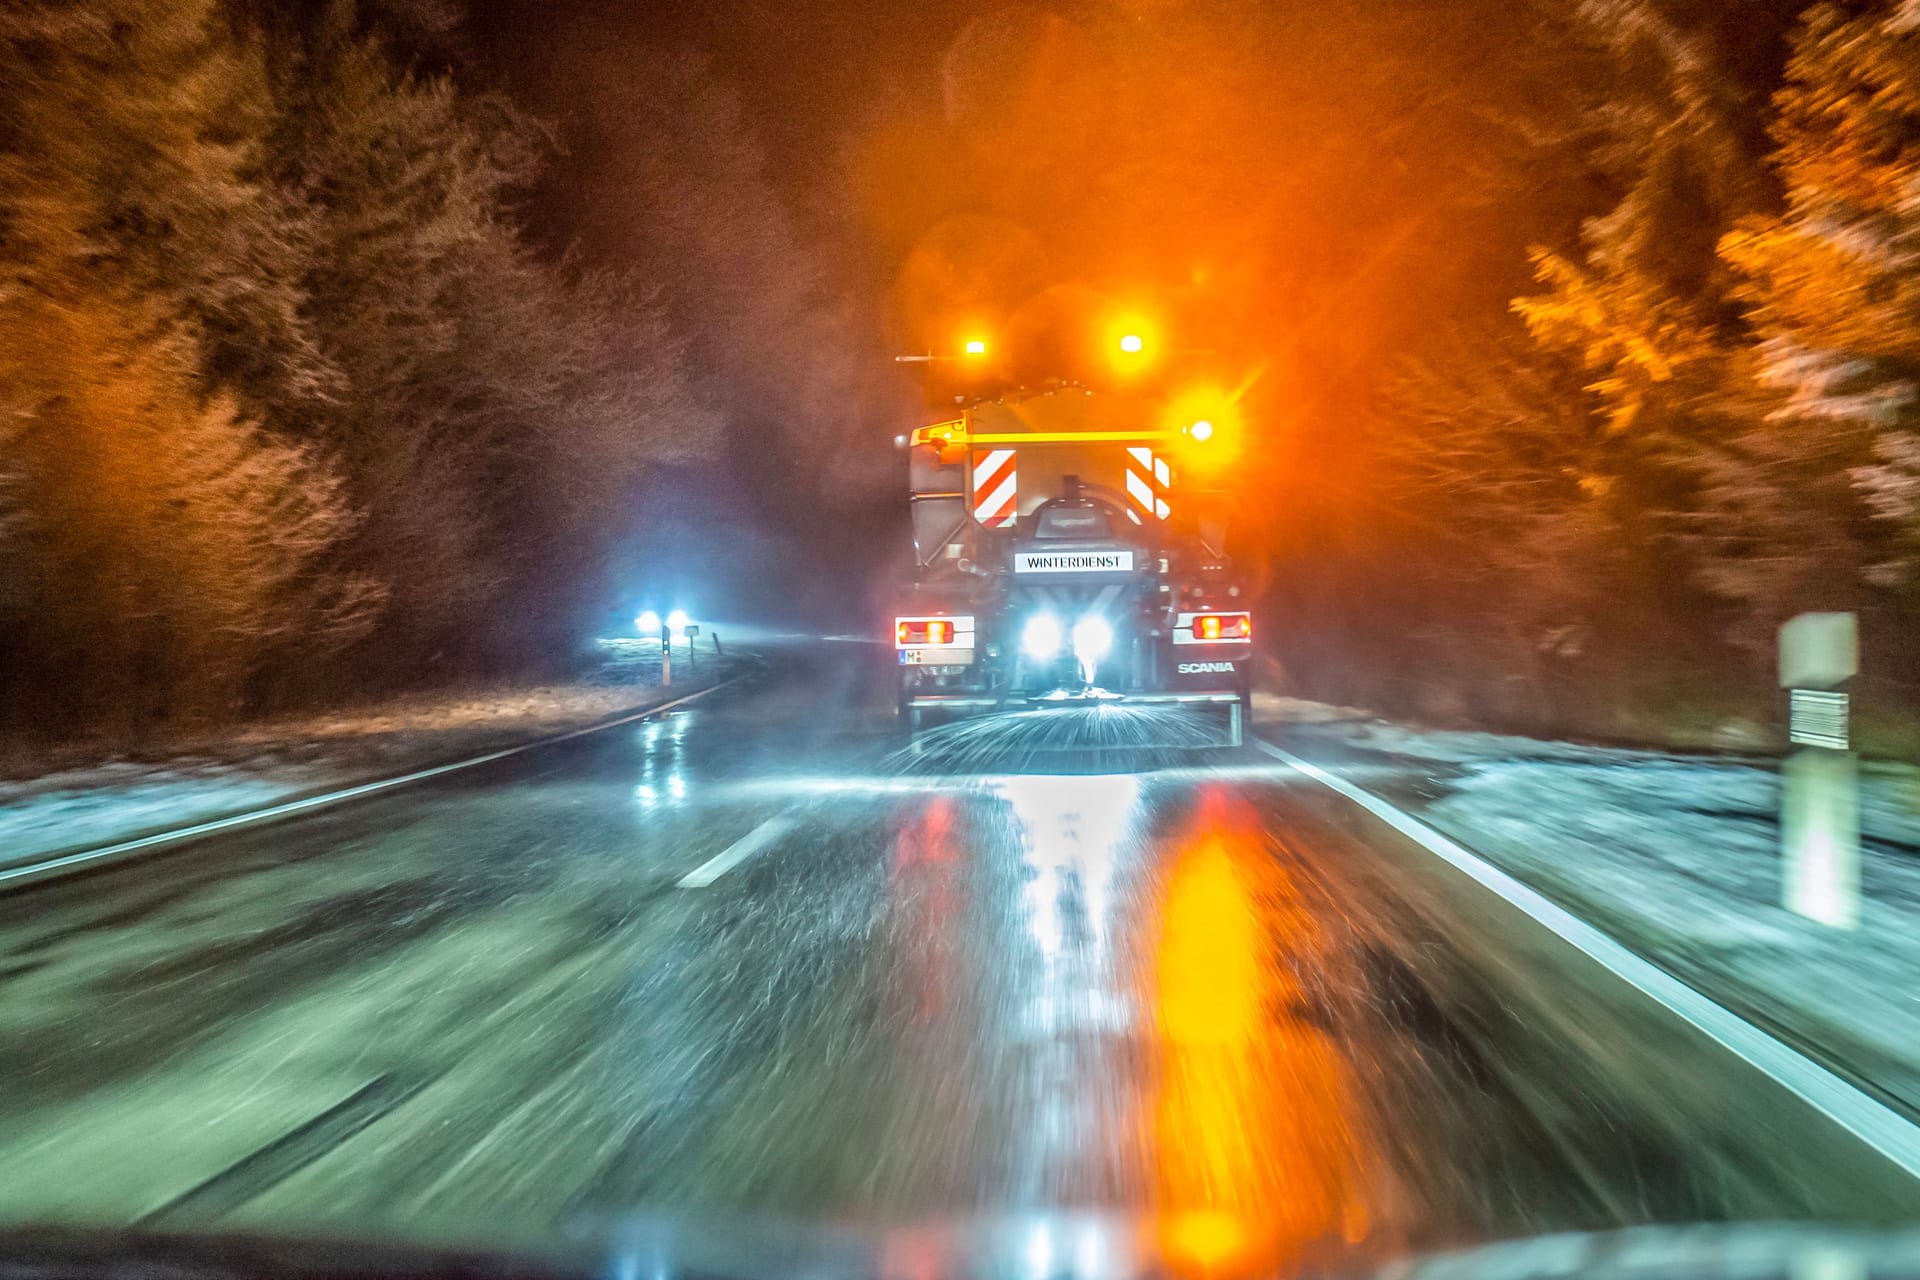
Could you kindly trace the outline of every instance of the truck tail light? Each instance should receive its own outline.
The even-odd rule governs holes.
[[[908,648],[925,646],[942,647],[955,645],[959,638],[959,623],[966,622],[970,631],[971,618],[960,619],[946,618],[898,618],[896,622],[896,648]]]
[[[1204,614],[1195,618],[1193,627],[1196,638],[1202,641],[1238,641],[1251,639],[1251,624],[1250,615],[1246,613]]]

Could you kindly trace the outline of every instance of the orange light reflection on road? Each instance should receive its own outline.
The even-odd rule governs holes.
[[[1283,1267],[1319,1241],[1359,1241],[1369,1230],[1363,1147],[1341,1058],[1324,1033],[1303,1017],[1292,962],[1310,965],[1326,944],[1286,870],[1266,845],[1257,812],[1225,788],[1206,788],[1173,855],[1162,901],[1151,978],[1161,1060],[1151,1122],[1157,1154],[1154,1183],[1158,1245],[1173,1264],[1208,1275]]]

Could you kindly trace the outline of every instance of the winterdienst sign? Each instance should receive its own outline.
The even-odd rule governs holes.
[[[1110,550],[1104,551],[1046,552],[1016,552],[1014,569],[1016,573],[1053,573],[1130,572],[1134,567],[1134,553],[1130,550]]]

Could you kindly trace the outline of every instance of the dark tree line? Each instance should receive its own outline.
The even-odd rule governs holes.
[[[51,731],[217,719],[352,691],[519,665],[564,650],[607,588],[610,549],[636,518],[628,503],[651,467],[710,448],[716,415],[696,393],[681,337],[650,284],[537,255],[515,211],[548,151],[543,133],[502,98],[467,91],[403,44],[447,26],[432,5],[384,12],[341,0],[298,6],[200,0],[23,0],[0,9],[0,702],[10,725]]]

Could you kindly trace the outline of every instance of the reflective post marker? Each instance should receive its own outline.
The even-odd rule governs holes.
[[[1780,630],[1780,683],[1788,691],[1790,750],[1781,771],[1781,831],[1783,858],[1783,905],[1799,914],[1832,927],[1854,928],[1859,920],[1859,817],[1857,760],[1850,744],[1850,693],[1843,687],[1858,671],[1857,621],[1852,613],[1806,613],[1789,620]]]

